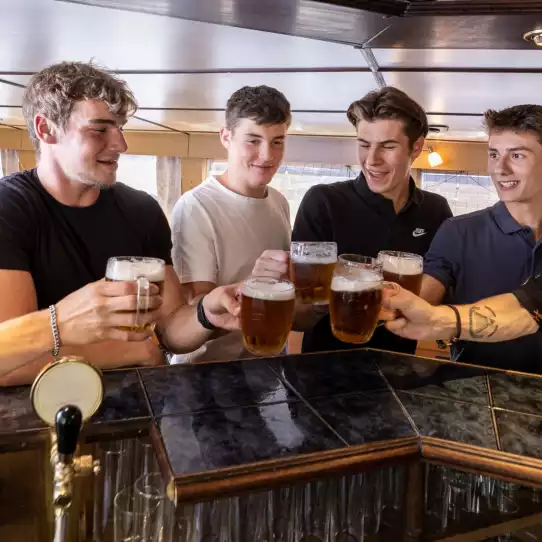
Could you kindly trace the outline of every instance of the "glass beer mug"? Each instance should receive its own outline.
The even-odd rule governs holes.
[[[251,353],[256,355],[269,356],[280,354],[285,345],[292,327],[295,307],[295,286],[287,280],[280,280],[268,277],[252,277],[244,281],[241,292],[241,326],[245,348]]]
[[[140,325],[140,315],[145,314],[149,309],[149,296],[151,283],[159,287],[159,295],[163,295],[165,278],[165,263],[162,259],[143,257],[122,256],[109,258],[106,270],[106,280],[111,281],[136,281],[138,286],[137,295],[137,309],[135,313],[134,325],[127,329],[127,331],[139,331],[152,330],[155,324]]]
[[[383,284],[382,263],[373,258],[351,254],[344,254],[339,257],[334,273],[331,285],[330,308],[330,317],[332,332],[335,337],[344,342],[355,344],[364,344],[371,339],[377,324],[382,302],[382,292]]]
[[[295,286],[297,296],[303,303],[324,304],[329,303],[330,287],[333,273],[337,260],[337,244],[333,242],[292,242],[290,253],[291,278]]]
[[[420,294],[423,276],[423,257],[417,254],[398,251],[380,251],[377,258],[382,264],[384,281],[393,282],[410,291],[416,295]]]

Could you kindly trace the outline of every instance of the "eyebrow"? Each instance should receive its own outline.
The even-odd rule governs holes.
[[[93,119],[89,119],[89,124],[108,125],[116,126],[123,125],[127,122],[123,119],[122,118],[120,122],[114,121],[116,120],[101,118],[97,118]]]
[[[399,141],[397,140],[391,139],[383,141],[377,143],[380,145],[393,144],[399,144]],[[357,140],[358,142],[370,144],[370,142],[362,138],[357,138]]]
[[[523,146],[517,146],[519,147],[508,148],[507,147],[506,152],[514,152],[523,151],[532,152],[531,149],[528,148]],[[488,152],[500,152],[495,148],[489,147],[488,150]]]
[[[264,139],[263,138],[261,135],[253,133],[248,133],[244,135],[247,137],[260,139]],[[285,138],[285,136],[281,135],[282,136],[277,136],[272,139],[276,140],[284,140]]]

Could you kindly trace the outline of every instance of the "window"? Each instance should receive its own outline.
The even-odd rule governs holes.
[[[489,176],[477,173],[461,172],[448,172],[422,171],[421,176],[421,188],[428,191],[444,196],[448,201],[454,215],[459,215],[483,209],[491,206],[499,200],[496,190]]]
[[[302,200],[305,194],[310,187],[317,184],[327,184],[348,179],[358,177],[360,170],[359,166],[352,167],[348,166],[321,164],[283,164],[274,177],[270,184],[285,196],[290,206],[291,219],[292,225]],[[208,171],[209,175],[218,175],[225,171],[227,166],[226,162],[213,161],[209,164]]]
[[[133,188],[144,191],[157,198],[157,157],[148,155],[120,155],[119,166],[117,172],[117,180]]]

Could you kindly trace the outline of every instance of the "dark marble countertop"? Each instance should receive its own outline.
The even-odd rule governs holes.
[[[164,471],[174,476],[178,489],[227,479],[230,488],[237,478],[244,487],[263,474],[298,470],[320,472],[346,462],[352,464],[380,457],[432,453],[441,458],[448,454],[477,467],[484,460],[484,468],[491,470],[491,462],[499,462],[499,472],[512,476],[520,472],[525,481],[542,482],[542,379],[536,376],[517,374],[368,349],[339,352],[288,356],[231,362],[108,371],[103,374],[106,386],[104,401],[99,411],[84,427],[86,438],[108,439],[139,431],[152,433]],[[0,450],[18,449],[44,438],[48,431],[32,411],[28,387],[0,389]]]

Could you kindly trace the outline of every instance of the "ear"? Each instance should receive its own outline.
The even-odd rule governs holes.
[[[220,139],[222,144],[226,150],[229,150],[231,140],[233,136],[233,135],[232,131],[225,127],[223,127],[220,131]]]
[[[418,158],[422,152],[425,141],[425,139],[422,135],[414,144],[413,147],[411,157],[412,162]]]
[[[42,142],[46,144],[56,144],[58,140],[58,129],[51,121],[41,114],[37,114],[34,119],[34,130],[38,139]]]

